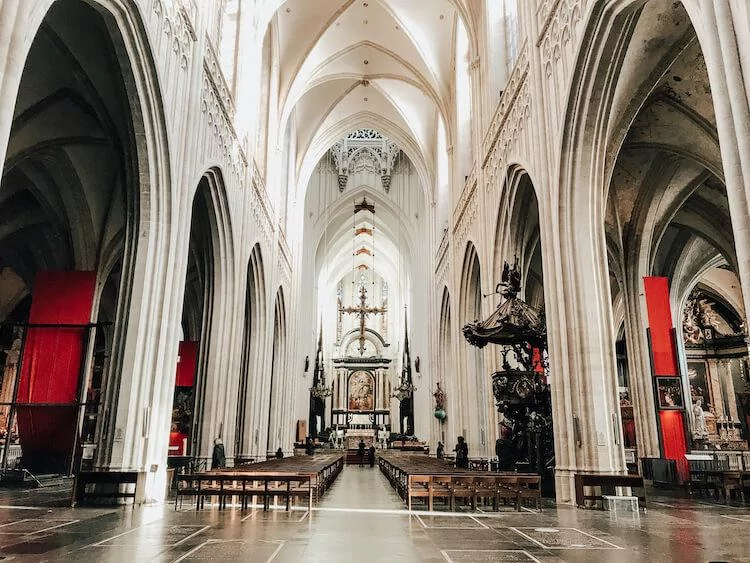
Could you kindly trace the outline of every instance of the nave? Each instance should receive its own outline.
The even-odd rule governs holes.
[[[142,562],[171,562],[208,560],[262,563],[381,561],[417,562],[594,561],[748,561],[744,532],[750,519],[750,508],[683,499],[650,491],[648,512],[612,514],[600,511],[587,511],[548,502],[541,513],[525,509],[490,512],[409,512],[378,468],[347,466],[318,506],[309,512],[304,508],[287,512],[282,507],[264,512],[257,507],[244,511],[230,505],[223,511],[212,505],[200,511],[187,504],[177,511],[171,503],[122,508],[68,508],[69,491],[63,487],[0,493],[0,559],[13,561]]]
[[[750,514],[750,3],[747,0],[0,0],[0,561],[741,561]],[[648,512],[629,514],[583,509],[596,498],[657,483],[673,492],[648,489]],[[386,477],[378,468],[343,466],[367,451],[382,458],[430,454]],[[529,477],[545,510],[486,509],[486,490],[519,506]],[[310,510],[246,510],[285,492]],[[306,474],[257,475],[277,462],[307,464]],[[336,472],[313,467],[325,454],[336,457]],[[173,484],[186,483],[186,499],[176,499]],[[615,503],[646,502],[618,493]]]

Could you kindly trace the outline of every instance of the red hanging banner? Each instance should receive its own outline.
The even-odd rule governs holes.
[[[668,280],[666,277],[644,277],[644,285],[650,333],[650,339],[653,369],[658,391],[656,401],[661,430],[662,453],[664,458],[676,460],[678,479],[682,484],[688,477],[688,465],[685,456],[687,452],[681,387],[677,355],[673,332]],[[660,394],[664,389],[671,392],[664,394],[664,401]]]
[[[177,368],[176,372],[175,387],[193,387],[197,365],[198,341],[183,341],[179,343]]]
[[[90,321],[96,281],[96,272],[74,272],[40,271],[35,277],[29,325],[78,325],[69,326],[29,327],[27,331],[17,395],[18,408],[17,412],[18,426],[24,461],[27,465],[44,464],[45,458],[63,458],[71,453],[76,429],[76,402],[84,351],[86,326]]]
[[[668,277],[644,277],[644,284],[651,341],[654,375],[667,375],[675,376],[679,374],[676,351],[672,334],[672,321],[668,282]]]

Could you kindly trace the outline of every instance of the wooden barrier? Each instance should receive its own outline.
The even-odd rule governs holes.
[[[637,475],[603,474],[575,474],[575,482],[576,504],[578,507],[585,508],[585,501],[591,501],[595,502],[603,501],[603,495],[608,494],[614,495],[616,487],[626,487],[642,489],[642,494],[638,496],[644,510],[646,506],[646,496],[643,476]],[[598,494],[585,494],[585,487],[598,488],[601,492]]]
[[[138,502],[139,473],[135,471],[80,471],[75,478],[71,507],[82,505],[90,500],[97,499],[116,500],[122,498],[131,498]],[[132,485],[132,490],[120,490],[123,485],[130,489],[129,485]],[[88,485],[93,485],[95,490],[87,490]],[[101,491],[102,487],[112,489],[107,491]]]

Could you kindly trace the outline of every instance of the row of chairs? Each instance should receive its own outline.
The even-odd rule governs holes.
[[[308,456],[297,456],[278,459],[224,469],[219,471],[234,472],[238,471],[257,474],[291,474],[310,475],[312,480],[314,502],[318,501],[335,480],[345,466],[342,453]]]
[[[204,508],[206,499],[216,497],[220,511],[226,507],[228,501],[236,498],[243,510],[256,501],[261,499],[264,510],[268,510],[272,498],[277,503],[279,498],[285,500],[287,512],[295,500],[301,499],[307,502],[308,510],[312,508],[314,487],[310,475],[282,475],[278,474],[264,475],[229,472],[206,472],[208,473],[179,475],[175,495],[175,510],[181,507],[184,497],[195,497],[196,510]]]
[[[541,477],[535,474],[503,473],[480,473],[457,469],[439,460],[417,455],[395,455],[389,454],[379,457],[379,467],[394,488],[407,503],[410,509],[414,498],[425,498],[428,509],[432,510],[436,500],[444,500],[451,510],[455,509],[456,502],[462,499],[469,501],[473,510],[481,502],[491,501],[493,508],[497,509],[501,500],[505,504],[512,502],[518,510],[531,499],[541,511]]]
[[[317,502],[337,477],[343,468],[343,458],[340,454],[318,458],[313,457],[287,458],[194,474],[178,475],[175,493],[175,510],[185,497],[195,497],[197,510],[203,508],[207,498],[217,497],[219,509],[226,509],[227,501],[233,498],[238,499],[242,509],[246,509],[252,501],[260,499],[263,504],[264,510],[268,510],[272,499],[276,502],[280,499],[285,501],[287,511],[296,500],[306,501],[309,510],[313,503]]]
[[[473,477],[462,475],[409,475],[407,489],[403,495],[407,502],[408,508],[412,511],[413,499],[425,498],[428,511],[433,511],[436,501],[442,501],[451,510],[455,509],[457,501],[462,500],[474,510],[481,504],[486,507],[491,504],[493,510],[498,510],[501,500],[504,505],[512,504],[518,510],[530,501],[541,511],[540,477],[536,475],[489,475]]]

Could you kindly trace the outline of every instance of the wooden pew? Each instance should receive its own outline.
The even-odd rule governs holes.
[[[258,497],[262,499],[264,512],[270,507],[270,501],[272,497],[281,497],[286,499],[286,511],[290,510],[291,503],[294,498],[307,498],[308,510],[312,509],[314,488],[310,476],[293,474],[285,475],[279,473],[266,475],[226,472],[206,473],[183,475],[178,476],[178,484],[175,495],[175,509],[182,505],[182,499],[187,496],[196,498],[196,510],[204,508],[206,498],[217,496],[219,510],[226,508],[227,500],[238,496],[243,509],[247,508],[252,497]]]
[[[319,500],[336,478],[343,468],[343,458],[341,454],[282,458],[257,463],[193,474],[177,476],[178,485],[175,495],[175,507],[186,497],[196,497],[196,510],[204,506],[206,497],[216,496],[219,503],[219,510],[225,508],[227,500],[235,496],[239,498],[243,509],[247,508],[252,497],[257,497],[263,500],[264,511],[268,509],[271,497],[286,498],[287,511],[294,498],[308,498],[308,507]]]
[[[411,510],[416,499],[424,499],[427,509],[432,510],[436,499],[445,499],[452,510],[459,499],[466,499],[474,510],[481,499],[490,500],[493,507],[497,510],[500,500],[514,502],[517,510],[525,503],[530,500],[534,501],[537,508],[541,511],[541,479],[539,475],[530,474],[481,472],[457,469],[440,460],[417,455],[384,453],[379,457],[378,466]]]

